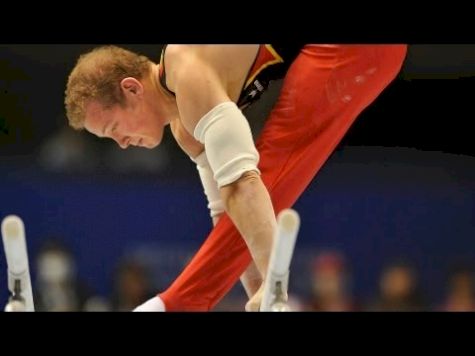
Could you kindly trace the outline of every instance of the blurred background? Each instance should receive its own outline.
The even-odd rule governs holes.
[[[290,299],[295,310],[335,311],[356,310],[475,310],[474,280],[475,244],[475,148],[472,128],[475,112],[473,92],[475,88],[475,45],[440,44],[436,45],[411,45],[404,67],[399,76],[359,118],[338,148],[295,206],[301,216],[302,225],[293,261],[290,282]],[[131,148],[123,151],[110,140],[101,140],[84,132],[75,132],[67,126],[63,102],[66,79],[78,56],[95,46],[86,44],[20,45],[0,45],[0,218],[16,213],[24,220],[37,310],[54,311],[128,311],[171,284],[202,243],[211,229],[206,202],[194,164],[181,152],[168,131],[161,146],[153,150]],[[273,82],[263,99],[245,112],[257,137],[282,83]],[[214,310],[242,311],[246,300],[244,289],[238,283]],[[162,45],[123,45],[158,61]],[[0,303],[6,303],[8,296],[5,256],[0,255]]]

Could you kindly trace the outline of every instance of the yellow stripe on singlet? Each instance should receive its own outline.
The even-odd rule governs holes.
[[[263,63],[251,76],[246,82],[244,88],[246,88],[253,82],[256,77],[262,70],[271,65],[278,63],[283,63],[284,61],[278,53],[273,49],[272,45],[266,44],[265,47],[274,57],[274,59]]]

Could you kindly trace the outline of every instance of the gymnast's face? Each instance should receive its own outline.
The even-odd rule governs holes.
[[[125,105],[115,105],[110,108],[106,108],[97,101],[92,101],[86,105],[86,110],[85,129],[96,136],[112,138],[121,148],[125,149],[131,145],[141,147],[152,149],[159,145],[162,139],[165,122],[151,94],[149,93],[141,82],[134,78],[125,78],[121,83],[121,88],[124,94],[125,100]]]

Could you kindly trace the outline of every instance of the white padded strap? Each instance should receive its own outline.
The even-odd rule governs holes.
[[[234,102],[225,102],[216,106],[201,118],[196,127],[194,133],[195,139],[204,144],[208,161],[213,172],[219,188],[232,183],[240,178],[245,172],[252,171],[260,172],[257,167],[259,159],[259,154],[254,144],[250,127],[245,117]]]

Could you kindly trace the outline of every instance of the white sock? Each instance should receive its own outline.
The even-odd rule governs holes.
[[[137,307],[132,311],[134,312],[165,312],[165,306],[163,302],[159,296],[157,296],[150,299]]]

